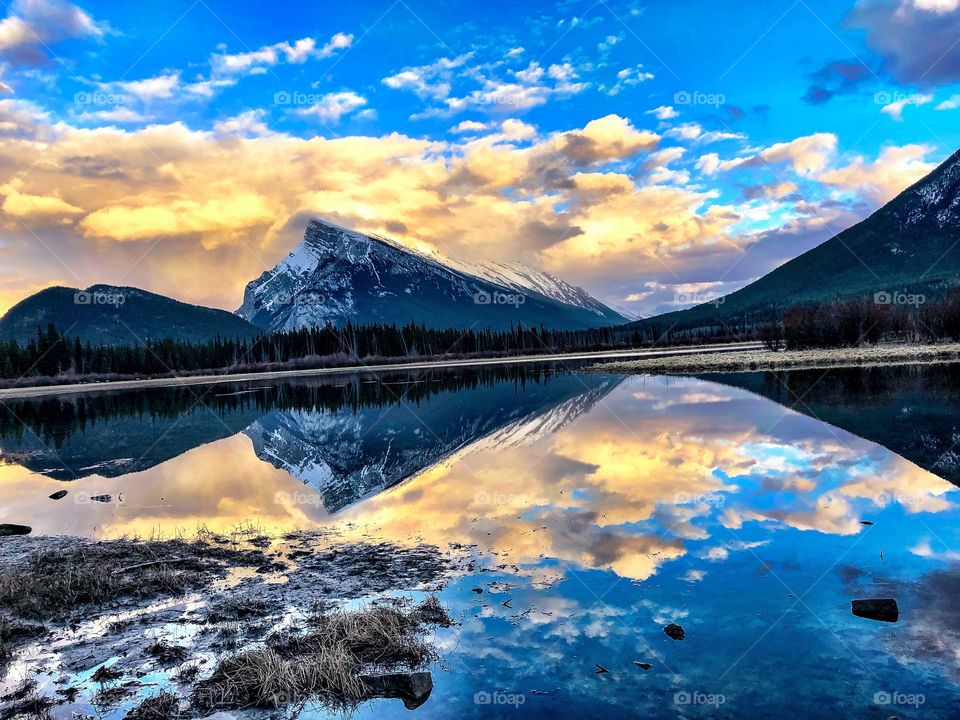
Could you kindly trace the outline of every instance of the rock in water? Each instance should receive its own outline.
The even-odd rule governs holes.
[[[662,630],[668,635],[666,636],[672,638],[675,640],[682,640],[687,635],[683,632],[683,628],[675,623],[671,623]]]
[[[68,491],[64,490],[59,490],[49,496],[49,499],[58,500],[62,499],[68,495]]]
[[[856,616],[878,621],[896,623],[899,618],[899,610],[898,605],[895,599],[858,599],[852,601],[852,613]]]
[[[32,528],[28,526],[15,524],[0,524],[0,537],[27,535],[32,532]]]
[[[682,626],[672,623],[664,627],[664,633],[674,640],[683,640],[685,636],[685,632]]]
[[[412,710],[421,706],[429,697],[433,688],[432,675],[428,672],[397,672],[378,674],[362,674],[358,677],[363,684],[368,697],[397,698],[401,699],[407,709]]]

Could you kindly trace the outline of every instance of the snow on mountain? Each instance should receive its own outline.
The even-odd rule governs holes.
[[[604,326],[626,322],[625,317],[591,297],[587,292],[549,274],[520,266],[497,262],[471,264],[449,258],[438,253],[412,249],[387,238],[359,233],[330,223],[312,220],[300,245],[278,265],[247,285],[243,304],[236,314],[267,330],[289,330],[328,323],[343,325],[349,320],[360,323],[380,322],[404,324],[413,321],[435,327],[491,327],[503,330],[519,323],[568,329]]]

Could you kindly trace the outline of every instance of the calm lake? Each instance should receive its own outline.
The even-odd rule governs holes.
[[[585,374],[559,366],[496,368],[103,394],[0,404],[0,522],[29,524],[35,533],[107,538],[228,530],[249,522],[270,533],[329,527],[347,539],[371,538],[406,545],[465,546],[477,559],[476,570],[454,576],[439,596],[460,624],[437,635],[445,660],[433,667],[434,692],[415,717],[869,718],[954,717],[960,696],[960,366],[940,366],[671,378]],[[857,598],[895,598],[901,611],[897,624],[854,617],[850,602]],[[409,717],[399,701],[378,700],[363,704],[354,717]],[[685,640],[672,640],[662,630],[669,622],[684,626]],[[47,497],[61,488],[70,493],[58,502]]]

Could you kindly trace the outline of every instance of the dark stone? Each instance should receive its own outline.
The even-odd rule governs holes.
[[[368,698],[398,698],[402,700],[406,708],[410,710],[416,709],[425,703],[431,694],[433,687],[432,676],[430,672],[397,672],[378,674],[362,674],[358,677],[363,684]]]
[[[62,499],[68,495],[68,491],[64,490],[59,490],[48,497],[53,500],[58,500]]]
[[[878,621],[896,623],[899,618],[899,609],[896,600],[892,599],[858,599],[852,601],[852,613],[856,616]]]
[[[644,662],[634,661],[634,664],[641,669],[645,671],[646,671],[652,668],[652,664]]]
[[[671,623],[663,628],[666,635],[675,640],[683,640],[685,636],[685,632],[682,626],[674,623]]]
[[[0,524],[0,537],[24,535],[28,535],[32,532],[32,528],[28,526],[15,524],[8,524]]]

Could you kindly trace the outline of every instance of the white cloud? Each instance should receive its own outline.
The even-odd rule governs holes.
[[[211,59],[211,65],[214,73],[219,75],[248,74],[262,73],[268,68],[276,65],[283,60],[292,64],[301,64],[310,59],[321,59],[329,57],[339,50],[351,47],[354,35],[337,32],[326,44],[318,48],[314,39],[310,37],[300,39],[292,43],[286,41],[264,46],[256,50],[234,54],[214,54]]]
[[[643,70],[643,65],[638,65],[631,68],[625,68],[618,71],[616,83],[610,87],[603,86],[599,88],[611,96],[617,96],[624,88],[637,85],[655,78],[654,74]]]
[[[647,111],[646,114],[654,115],[657,119],[663,121],[677,118],[680,114],[671,106],[661,106],[651,110]]]
[[[367,104],[367,99],[351,90],[324,94],[316,103],[307,108],[298,111],[298,114],[306,116],[315,116],[326,122],[337,124],[343,116],[351,113]]]
[[[434,62],[427,65],[406,68],[402,71],[393,75],[383,78],[382,83],[393,89],[414,91],[420,97],[442,100],[448,97],[451,91],[451,83],[454,70],[464,67],[473,56],[471,52],[452,58],[440,58]]]
[[[0,52],[11,52],[15,54],[22,49],[32,49],[34,57],[21,55],[21,59],[36,59],[36,54],[40,52],[38,48],[72,38],[101,38],[105,34],[106,26],[96,21],[88,14],[77,6],[63,0],[17,0],[9,6],[10,14],[0,22]]]
[[[931,103],[935,97],[931,94],[916,94],[901,98],[883,107],[880,112],[887,114],[895,121],[900,122],[903,120],[903,111],[908,106],[922,106]]]
[[[938,104],[934,109],[938,111],[943,111],[954,110],[960,108],[960,94],[957,94]]]

